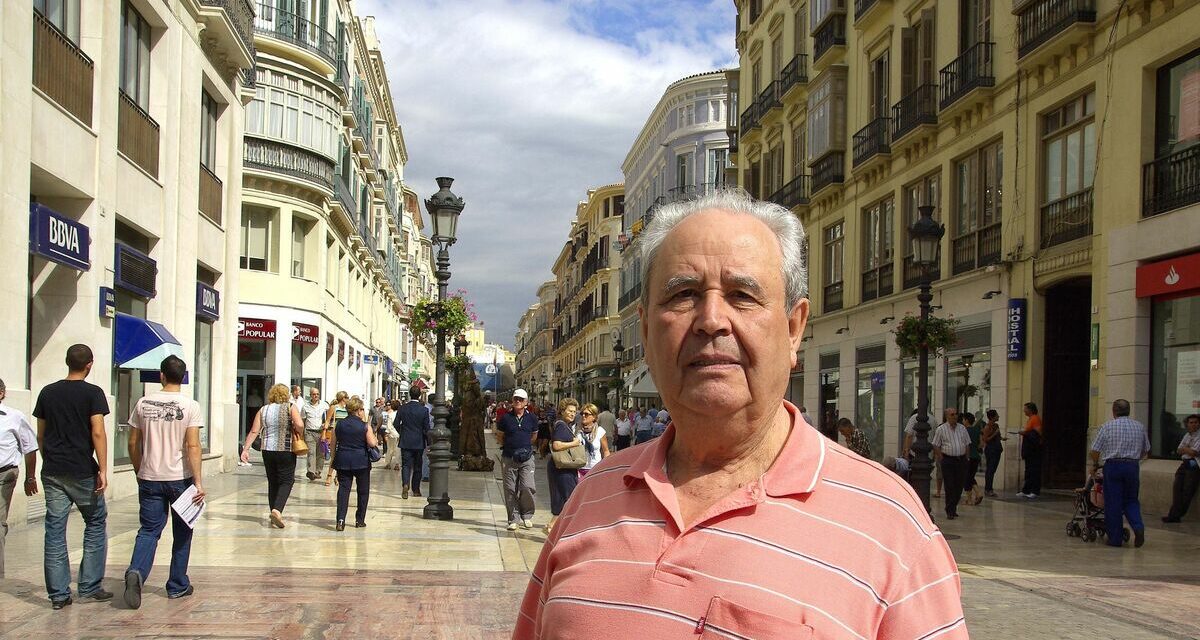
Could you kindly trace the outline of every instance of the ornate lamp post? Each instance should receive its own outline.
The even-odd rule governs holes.
[[[446,336],[444,327],[438,326],[436,342],[435,391],[432,402],[434,423],[433,440],[430,450],[430,483],[428,501],[423,511],[424,519],[452,520],[453,513],[448,494],[448,474],[451,457],[447,419],[449,412],[445,400],[445,368]],[[432,220],[432,240],[438,248],[435,276],[438,284],[439,302],[447,299],[447,287],[450,276],[449,247],[455,243],[458,218],[465,206],[465,202],[449,190],[454,178],[438,177],[436,181],[440,190],[426,200],[425,204]]]
[[[556,385],[555,392],[555,404],[562,400],[562,394],[563,370],[560,364],[555,366],[555,376],[554,381]]]
[[[929,419],[929,350],[927,346],[922,346],[919,353],[917,422],[914,427],[914,441],[911,447],[914,458],[911,465],[910,482],[928,512],[930,508],[930,482],[932,467],[930,455],[932,447],[929,441],[930,424]],[[932,300],[930,274],[931,268],[939,263],[941,240],[945,231],[944,225],[932,220],[933,205],[918,206],[920,216],[909,228],[913,251],[913,262],[920,270],[922,276],[917,299],[920,305],[920,316],[923,326],[928,322],[931,311],[930,304]]]
[[[615,328],[612,333],[613,341],[613,348],[616,371],[617,385],[615,388],[616,407],[613,413],[616,414],[622,408],[621,401],[621,388],[623,384],[622,371],[622,359],[624,348],[621,338],[621,331]]]

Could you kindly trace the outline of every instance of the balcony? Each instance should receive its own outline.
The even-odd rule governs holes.
[[[868,270],[862,274],[862,298],[863,302],[890,295],[894,292],[894,264],[890,262]]]
[[[1041,206],[1041,247],[1045,248],[1092,235],[1093,222],[1093,190],[1089,188],[1085,190]]]
[[[739,121],[740,133],[741,137],[747,136],[750,131],[761,126],[759,120],[759,105],[757,101],[749,106],[741,115]]]
[[[199,199],[198,206],[199,212],[218,225],[222,225],[223,201],[223,185],[221,180],[205,166],[201,164],[199,174]]]
[[[1143,217],[1147,217],[1200,202],[1200,144],[1191,147],[1145,164],[1143,168]]]
[[[321,65],[323,73],[333,73],[335,69],[336,40],[329,32],[299,14],[278,8],[271,2],[260,2],[256,4],[255,32],[266,37],[289,44],[299,49]]]
[[[1023,58],[1075,25],[1091,24],[1096,22],[1095,0],[1036,0],[1022,7],[1018,14],[1018,57]]]
[[[843,308],[844,298],[843,282],[837,282],[831,284],[825,285],[823,289],[823,305],[822,309],[823,313],[828,313],[837,311]]]
[[[336,203],[343,211],[345,215],[345,220],[351,220],[355,215],[357,208],[354,197],[347,183],[339,174],[333,181],[336,199]]]
[[[873,120],[857,132],[853,137],[853,166],[857,169],[873,158],[891,154],[889,142],[889,130],[891,126],[891,118],[880,117]]]
[[[928,270],[927,274],[913,263],[913,255],[909,255],[904,258],[903,267],[903,287],[905,290],[914,288],[920,285],[926,277],[932,282],[940,279],[940,264]]]
[[[642,289],[642,285],[639,283],[631,289],[620,296],[618,305],[618,309],[623,309],[640,299]]]
[[[844,182],[844,152],[839,151],[829,153],[810,165],[811,171],[811,194],[815,195],[827,186],[834,184],[840,184]]]
[[[250,0],[199,0],[199,8],[198,17],[205,26],[205,36],[214,39],[219,50],[238,67],[244,69],[252,66],[256,53],[253,38],[255,11]]]
[[[771,110],[782,108],[782,103],[781,98],[782,94],[781,87],[783,82],[776,80],[767,83],[766,88],[760,93],[757,101],[759,108],[759,116],[760,120],[765,119]]]
[[[919,87],[903,98],[892,108],[892,128],[891,141],[895,142],[922,126],[937,126],[937,85],[927,84]]]
[[[783,68],[780,74],[780,86],[779,91],[781,99],[794,87],[807,84],[808,80],[807,71],[807,54],[798,54],[786,65]]]
[[[810,175],[798,175],[777,191],[769,198],[771,202],[785,207],[791,209],[799,205],[807,205],[809,201],[809,193]]]
[[[326,191],[333,191],[334,163],[328,159],[305,149],[281,142],[249,136],[244,137],[244,162],[247,169],[274,174],[310,183]]]
[[[969,48],[940,71],[940,107],[943,111],[976,89],[993,87],[995,83],[993,68],[993,56],[994,42],[980,42]]]
[[[952,275],[958,275],[999,261],[1001,252],[1001,224],[997,222],[976,231],[969,232],[955,238],[952,245]]]
[[[118,151],[154,178],[158,179],[159,161],[159,125],[126,94],[119,90],[118,121]]]
[[[33,42],[33,85],[44,93],[85,125],[91,128],[92,122],[94,65],[92,60],[85,54],[66,36],[37,11],[34,11]]]
[[[887,13],[883,11],[875,11],[880,8],[885,4],[884,0],[854,0],[855,11],[854,16],[854,25],[856,29],[861,30],[866,29],[875,16]]]
[[[846,45],[845,28],[845,15],[834,15],[826,20],[826,22],[813,33],[814,45],[813,54],[815,62],[820,61],[823,56],[834,47]]]

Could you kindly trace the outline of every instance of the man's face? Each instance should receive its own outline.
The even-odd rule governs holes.
[[[513,409],[520,413],[524,411],[527,405],[527,399],[514,397],[513,402]]]
[[[638,306],[647,361],[665,405],[709,415],[725,415],[757,405],[765,409],[779,403],[786,389],[808,314],[808,302],[804,299],[792,309],[785,308],[782,256],[776,238],[766,225],[748,216],[709,209],[691,216],[673,229],[662,244],[649,279],[648,307]]]
[[[957,424],[957,411],[954,409],[945,409],[945,420],[949,425],[953,426]]]
[[[292,390],[292,397],[295,398],[300,398],[301,396],[301,389],[298,387],[294,387]]]
[[[313,404],[317,404],[320,399],[320,392],[316,389],[311,389],[309,396],[310,402]]]
[[[384,403],[382,399],[383,398],[377,398],[375,402],[375,406],[380,408],[382,407]]]
[[[1185,424],[1188,431],[1191,432],[1196,432],[1200,427],[1200,418],[1191,417],[1187,419]],[[0,391],[0,400],[4,399],[3,398],[3,393],[4,392]]]

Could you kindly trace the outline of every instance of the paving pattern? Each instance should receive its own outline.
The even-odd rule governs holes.
[[[128,611],[120,601],[121,582],[137,529],[136,500],[110,501],[108,588],[119,595],[112,603],[80,603],[52,612],[46,599],[41,571],[42,527],[15,525],[7,540],[7,580],[0,580],[0,638],[223,638],[331,639],[336,638],[509,638],[528,575],[545,539],[539,528],[508,533],[498,474],[452,472],[453,523],[422,520],[423,498],[399,499],[398,472],[376,469],[366,528],[334,531],[335,488],[304,481],[302,462],[283,530],[270,528],[265,505],[266,483],[259,465],[207,480],[210,502],[193,544],[190,574],[197,593],[190,598],[168,601],[163,585],[169,560],[169,531],[164,535],[141,609]],[[1200,638],[1200,576],[1196,562],[1200,548],[1200,524],[1158,525],[1155,513],[1143,549],[1115,549],[1065,536],[1063,527],[1071,512],[1070,501],[1050,497],[1040,500],[1002,499],[960,509],[961,519],[941,523],[960,564],[968,623],[973,638]],[[68,530],[73,560],[78,561],[82,526],[75,515]],[[539,527],[548,515],[543,474],[539,470]]]

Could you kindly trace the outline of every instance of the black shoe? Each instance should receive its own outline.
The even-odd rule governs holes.
[[[354,526],[357,528],[364,528],[367,526],[365,522],[356,522]]]
[[[343,531],[345,527],[345,522],[343,521],[337,521],[335,528],[336,531]]]
[[[102,602],[112,600],[114,594],[101,588],[86,595],[79,595],[81,601]]]
[[[1145,542],[1145,537],[1144,530],[1134,530],[1134,547],[1139,548],[1143,546]]]
[[[52,601],[52,610],[60,610],[67,606],[72,604],[73,600],[69,596],[65,599]]]
[[[190,596],[194,594],[194,587],[190,584],[184,591],[172,594],[168,594],[168,599],[177,599],[186,597]]]
[[[127,571],[124,580],[125,585],[124,598],[125,604],[132,609],[136,609],[140,608],[142,597],[142,593],[143,579],[138,571]]]
[[[411,495],[414,497],[422,497],[422,493],[421,493],[420,489],[413,489]]]
[[[1178,518],[1173,518],[1165,515],[1162,519],[1162,523],[1180,523],[1182,519]]]

